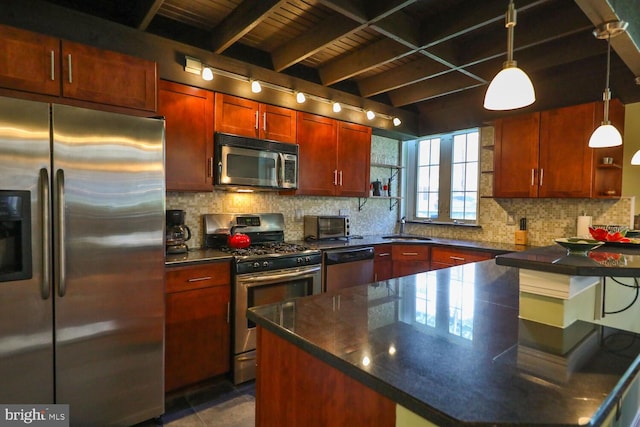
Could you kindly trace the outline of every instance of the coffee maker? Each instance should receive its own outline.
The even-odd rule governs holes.
[[[186,253],[188,250],[186,243],[191,237],[191,232],[188,226],[185,225],[185,211],[181,210],[166,210],[166,254],[177,254]]]

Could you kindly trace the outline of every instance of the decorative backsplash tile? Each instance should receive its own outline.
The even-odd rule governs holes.
[[[296,220],[296,210],[305,215],[337,215],[342,212],[350,215],[352,235],[369,235],[393,233],[397,229],[398,219],[398,207],[393,205],[396,200],[371,197],[366,199],[335,197],[283,196],[276,193],[234,193],[222,191],[214,191],[207,193],[167,193],[166,209],[182,209],[186,211],[186,222],[192,232],[192,240],[188,242],[190,247],[201,247],[203,239],[202,215],[209,213],[239,213],[282,212],[285,218],[285,239],[290,241],[303,239],[303,222]],[[593,223],[632,225],[634,199],[627,197],[615,200],[571,199],[496,199],[484,197],[480,201],[480,227],[407,224],[405,232],[433,237],[513,243],[519,218],[527,217],[529,244],[537,246],[553,244],[553,238],[576,235],[576,218],[584,213],[593,216]],[[374,135],[372,139],[372,162],[394,165],[399,163],[399,141]],[[491,195],[492,189],[493,150],[483,148],[481,156],[481,167],[480,192],[483,196]],[[387,181],[392,169],[385,167],[372,167],[371,180]],[[481,129],[481,146],[493,146],[493,128],[487,127]],[[398,179],[392,182],[392,195],[398,195]],[[508,213],[516,219],[515,225],[507,225]],[[365,202],[362,211],[358,209],[361,202]]]

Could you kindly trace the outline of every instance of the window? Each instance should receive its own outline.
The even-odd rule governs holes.
[[[407,142],[405,146],[407,163],[406,177],[407,207],[406,212],[408,218],[419,221],[472,224],[476,222],[478,214],[479,174],[479,129],[471,129]]]

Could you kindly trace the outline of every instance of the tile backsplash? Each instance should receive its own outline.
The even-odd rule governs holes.
[[[285,239],[290,241],[303,239],[303,222],[296,219],[296,212],[306,215],[337,215],[345,212],[351,218],[351,234],[369,235],[391,233],[397,229],[398,217],[398,206],[393,206],[396,200],[371,197],[366,199],[334,197],[284,196],[272,192],[254,193],[236,193],[212,190],[206,193],[168,192],[166,202],[166,209],[182,209],[186,211],[186,222],[192,232],[192,240],[188,243],[191,248],[201,247],[203,239],[202,215],[209,213],[241,213],[282,212],[285,218]],[[529,243],[536,246],[553,244],[553,238],[576,235],[576,218],[584,213],[593,217],[593,223],[632,225],[634,203],[634,197],[625,197],[615,200],[571,199],[496,199],[485,197],[480,199],[480,227],[407,224],[406,232],[433,237],[513,243],[519,218],[527,217]],[[399,163],[399,141],[374,135],[372,139],[372,162],[394,165]],[[371,181],[378,179],[384,182],[388,181],[392,168],[374,166],[371,170]],[[491,195],[492,177],[491,173],[481,173],[480,195]],[[481,170],[488,171],[492,169],[492,150],[482,150]],[[482,146],[493,145],[493,128],[487,127],[481,130]],[[392,195],[399,195],[397,182],[396,178],[392,182]],[[514,225],[507,225],[508,214],[516,220]],[[366,202],[360,211],[359,204]]]

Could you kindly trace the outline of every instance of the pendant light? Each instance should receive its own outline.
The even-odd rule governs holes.
[[[535,102],[535,92],[531,81],[526,73],[521,69],[517,67],[517,63],[513,58],[513,50],[514,30],[517,14],[512,0],[510,0],[505,17],[505,26],[508,32],[507,43],[507,59],[503,65],[503,69],[494,77],[489,86],[485,95],[484,104],[485,108],[491,110],[508,110],[520,108],[527,106]]]
[[[604,109],[604,114],[602,123],[592,134],[589,141],[589,147],[594,148],[599,148],[612,147],[622,145],[622,137],[619,131],[613,126],[609,120],[609,104],[611,97],[611,92],[609,87],[610,73],[610,39],[622,33],[626,30],[628,23],[624,21],[609,21],[602,24],[592,32],[597,39],[607,39],[607,57],[606,80],[606,86],[603,93]]]

